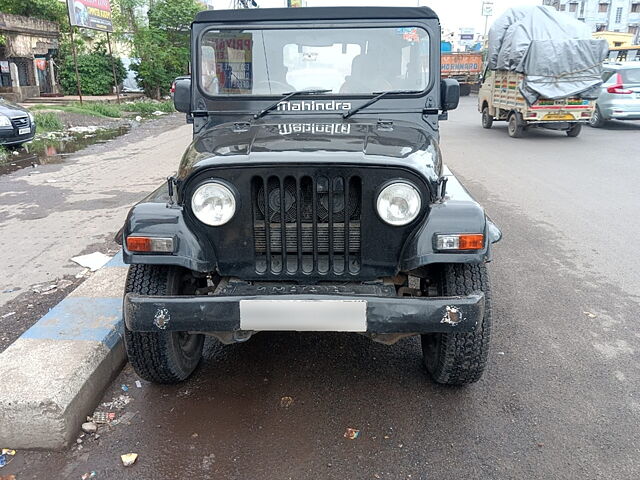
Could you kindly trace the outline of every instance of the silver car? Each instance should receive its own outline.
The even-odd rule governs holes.
[[[596,110],[589,122],[592,127],[601,127],[609,120],[640,120],[640,61],[633,61],[629,62],[621,62],[605,63],[603,69],[603,81],[602,90],[596,102]]]

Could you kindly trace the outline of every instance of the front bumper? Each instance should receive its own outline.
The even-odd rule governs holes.
[[[297,294],[241,296],[146,296],[130,293],[124,297],[124,317],[127,328],[132,331],[156,332],[161,331],[212,332],[237,332],[239,339],[246,330],[242,324],[249,325],[243,315],[250,310],[247,306],[257,306],[265,310],[265,316],[274,318],[273,324],[263,323],[263,328],[249,328],[252,331],[348,331],[371,334],[419,334],[423,333],[473,331],[484,316],[484,294],[480,292],[466,296],[420,298],[353,295]],[[362,307],[363,323],[354,328],[336,328],[335,318],[320,318],[317,314],[327,303],[333,306],[350,305],[355,303]],[[300,315],[299,304],[305,304],[308,309],[309,315]],[[346,319],[351,326],[351,319]],[[275,319],[274,310],[278,315]]]
[[[18,135],[18,130],[13,128],[0,128],[0,145],[8,145],[25,143],[32,140],[35,136],[36,130],[34,124],[30,128],[30,132],[22,135]]]

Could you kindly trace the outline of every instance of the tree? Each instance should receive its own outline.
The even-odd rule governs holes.
[[[148,25],[136,25],[133,34],[134,55],[140,60],[136,63],[132,64],[132,68],[136,71],[138,80],[148,96],[159,99],[163,94],[167,94],[173,80],[178,76],[188,73],[190,55],[189,32],[189,27],[195,16],[203,7],[194,0],[157,0],[148,11]]]
[[[95,51],[90,53],[78,55],[78,69],[81,80],[82,93],[88,95],[104,95],[112,93],[114,85],[111,63],[111,58],[100,44]],[[72,57],[68,55],[63,60],[59,73],[61,86],[66,94],[77,94],[77,88],[74,65]],[[124,79],[126,72],[120,59],[115,57],[115,63],[116,77],[119,83]]]
[[[67,15],[66,4],[56,0],[0,0],[0,12],[10,14],[26,16],[38,18],[46,20],[58,22],[61,27],[67,22]]]

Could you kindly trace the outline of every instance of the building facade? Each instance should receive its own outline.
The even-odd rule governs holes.
[[[39,96],[43,94],[53,94],[57,93],[52,56],[57,50],[59,45],[59,30],[58,23],[27,17],[0,13],[0,95],[10,101],[21,101],[29,97]]]
[[[584,22],[590,26],[593,32],[610,31],[610,32],[631,33],[635,44],[640,43],[640,0],[543,0],[543,4],[552,6],[558,10],[569,14]]]

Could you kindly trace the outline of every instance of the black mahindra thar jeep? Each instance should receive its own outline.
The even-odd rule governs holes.
[[[425,367],[436,382],[458,386],[479,380],[485,367],[491,326],[490,288],[485,265],[501,233],[443,163],[437,123],[458,105],[459,87],[455,80],[440,80],[440,25],[436,14],[428,8],[339,8],[261,9],[200,12],[191,27],[192,74],[176,81],[174,103],[193,125],[194,137],[174,177],[131,210],[123,229],[124,260],[130,265],[124,299],[125,343],[130,362],[141,377],[161,384],[186,380],[200,361],[205,334],[226,344],[245,341],[259,331],[356,332],[388,345],[408,336],[420,335]]]

